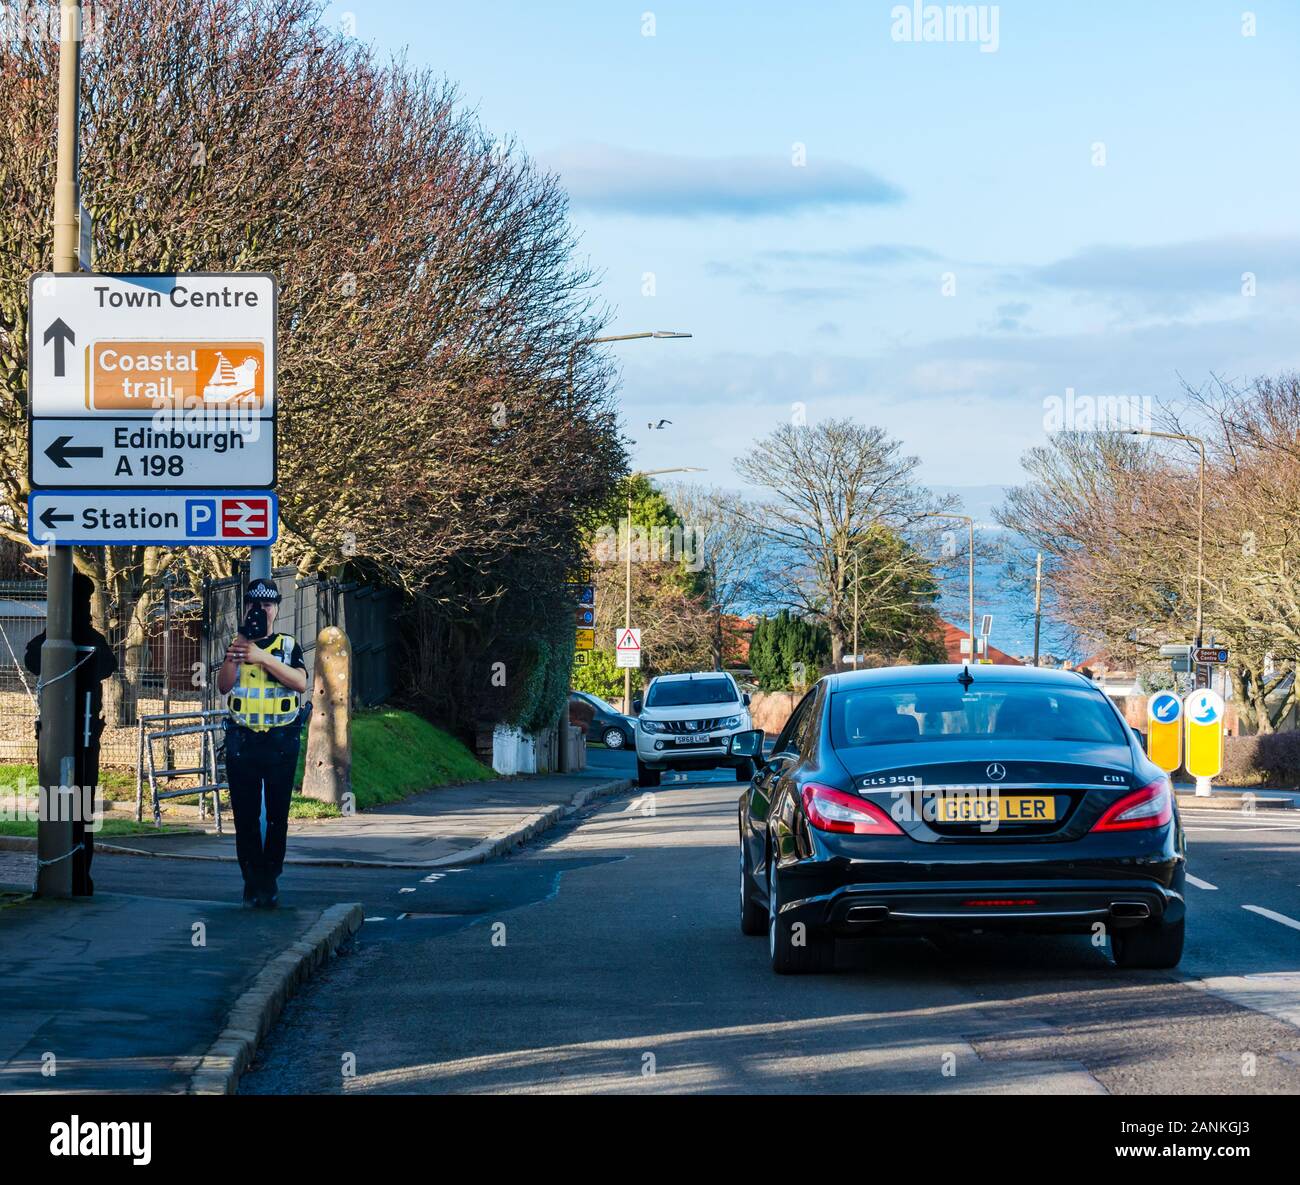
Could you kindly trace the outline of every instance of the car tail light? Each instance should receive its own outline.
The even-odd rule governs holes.
[[[883,809],[856,795],[816,783],[811,782],[804,785],[801,792],[803,804],[810,824],[819,830],[842,833],[878,835],[903,835],[902,829]]]
[[[1093,827],[1093,831],[1125,831],[1160,827],[1171,821],[1173,810],[1173,798],[1171,784],[1167,778],[1161,778],[1131,793],[1125,795],[1107,809]]]

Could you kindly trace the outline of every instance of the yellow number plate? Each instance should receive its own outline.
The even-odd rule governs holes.
[[[997,794],[947,795],[937,800],[937,821],[946,823],[957,822],[987,823],[994,822],[1047,822],[1056,820],[1055,798],[1048,796],[1024,796],[1002,797]]]

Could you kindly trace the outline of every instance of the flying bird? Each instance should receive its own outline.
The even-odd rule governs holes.
[[[672,420],[662,419],[657,424],[653,423],[648,423],[647,427],[653,430],[658,429],[662,429],[671,424]]]

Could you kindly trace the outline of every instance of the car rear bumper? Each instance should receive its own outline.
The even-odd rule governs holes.
[[[848,938],[881,932],[922,933],[946,930],[1005,929],[1069,933],[1090,932],[1097,923],[1123,928],[1152,920],[1179,921],[1184,915],[1184,860],[1168,840],[1151,836],[1155,846],[1144,851],[1101,851],[1084,855],[1074,844],[1046,859],[1004,859],[995,863],[958,858],[946,851],[945,859],[887,862],[804,859],[781,865],[783,916]],[[1133,842],[1126,836],[1117,845]]]
[[[829,930],[841,937],[865,937],[874,933],[921,934],[947,930],[1003,929],[1066,933],[1090,932],[1098,922],[1119,929],[1152,920],[1179,921],[1185,914],[1182,894],[1153,882],[1088,882],[1005,882],[998,885],[946,883],[844,886],[830,894],[793,901],[781,912],[792,923],[803,920],[810,928]]]

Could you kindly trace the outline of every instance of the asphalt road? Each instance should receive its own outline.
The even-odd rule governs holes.
[[[364,901],[368,920],[357,942],[293,1000],[241,1084],[242,1093],[387,1092],[943,1092],[1242,1093],[1300,1091],[1300,812],[1248,818],[1222,812],[1187,811],[1192,873],[1188,952],[1180,972],[1120,972],[1084,938],[969,938],[944,951],[922,941],[884,942],[825,977],[776,977],[767,966],[765,941],[741,936],[736,921],[736,782],[722,771],[601,803],[509,859],[420,877],[401,870],[293,869],[283,883],[284,895],[301,902]],[[234,886],[232,869],[174,861],[97,857],[97,880],[105,889],[203,896]]]

